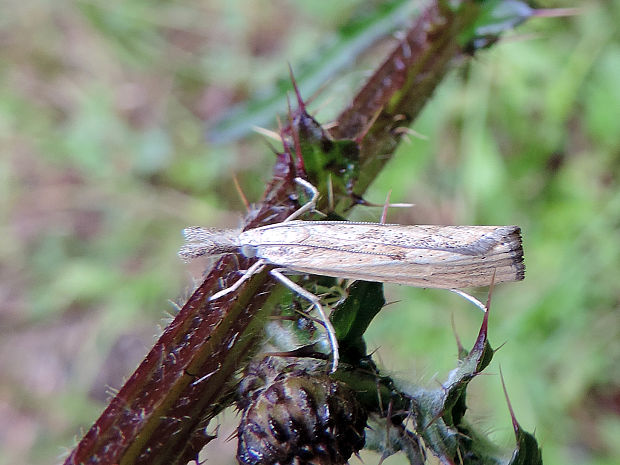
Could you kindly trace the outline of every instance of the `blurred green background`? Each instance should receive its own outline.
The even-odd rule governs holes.
[[[237,226],[245,209],[231,182],[235,175],[250,200],[259,200],[274,159],[262,138],[256,135],[217,146],[205,139],[205,128],[234,104],[265,92],[287,73],[287,60],[295,68],[321,58],[322,46],[344,40],[335,33],[348,20],[382,2],[356,0],[244,2],[239,0],[167,1],[7,1],[0,19],[0,231],[0,464],[55,464],[101,413],[109,394],[130,374],[158,336],[174,307],[167,299],[179,300],[200,270],[182,264],[175,256],[181,241],[180,230],[187,225]],[[490,327],[491,343],[503,346],[488,369],[472,383],[469,400],[471,420],[507,449],[513,445],[510,419],[499,379],[500,366],[519,422],[539,438],[546,464],[620,464],[620,83],[620,1],[583,1],[581,15],[562,19],[534,19],[448,77],[413,127],[422,137],[403,145],[366,197],[380,204],[391,189],[393,202],[414,202],[415,208],[390,212],[389,221],[398,223],[519,224],[523,229],[527,269],[525,282],[498,286],[494,294]],[[466,347],[474,341],[482,316],[464,301],[447,292],[386,286],[387,300],[394,301],[371,326],[369,343],[385,367],[400,379],[436,387],[454,365],[457,353],[451,320]],[[327,83],[310,108],[322,123],[334,116],[391,43],[389,37]],[[233,412],[223,415],[222,440],[208,445],[209,464],[234,464],[235,441],[225,441],[237,418]],[[354,212],[357,219],[377,221],[380,211],[366,208]],[[351,57],[345,47],[335,59],[346,65]],[[545,7],[577,6],[559,1],[538,3]],[[404,463],[403,457],[392,457],[386,464]],[[378,456],[365,456],[366,463],[376,463]]]

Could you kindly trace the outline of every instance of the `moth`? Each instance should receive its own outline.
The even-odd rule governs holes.
[[[455,290],[467,287],[487,286],[496,283],[523,280],[525,271],[520,227],[516,226],[471,226],[407,225],[340,221],[302,221],[294,219],[315,207],[318,194],[316,188],[303,179],[297,178],[297,182],[312,192],[312,199],[283,222],[242,231],[188,227],[183,232],[187,243],[179,250],[179,256],[187,261],[205,255],[217,255],[227,253],[240,253],[249,258],[259,259],[233,285],[212,295],[209,300],[215,300],[237,289],[252,276],[268,265],[276,267],[270,270],[271,275],[308,300],[317,310],[326,329],[332,352],[332,372],[337,369],[339,354],[335,331],[321,305],[319,298],[287,278],[282,272],[322,275],[334,277],[401,284],[418,287],[441,288]],[[455,291],[476,304],[476,299],[460,291]]]
[[[195,227],[185,229],[184,234],[188,243],[180,249],[179,255],[187,261],[203,255],[239,252],[248,258],[255,257],[267,263],[293,272],[433,288],[456,288],[489,286],[494,276],[494,283],[523,280],[524,276],[523,253],[520,228],[516,226],[471,226],[405,225],[336,221],[289,221],[239,232],[215,230]]]

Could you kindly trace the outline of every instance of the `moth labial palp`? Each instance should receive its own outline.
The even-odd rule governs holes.
[[[204,255],[238,252],[249,258],[259,258],[236,283],[210,296],[214,300],[238,289],[245,281],[268,265],[278,267],[269,271],[271,275],[312,303],[319,313],[326,330],[332,351],[332,372],[337,369],[339,354],[335,332],[320,303],[318,298],[284,276],[282,271],[407,285],[417,287],[456,289],[476,287],[524,279],[523,251],[519,226],[472,226],[406,225],[336,221],[300,221],[294,219],[315,207],[319,192],[309,183],[297,177],[297,182],[312,192],[312,199],[281,223],[264,226],[241,232],[204,229],[199,227],[187,228],[184,232],[187,243],[179,252],[180,257],[188,260]]]

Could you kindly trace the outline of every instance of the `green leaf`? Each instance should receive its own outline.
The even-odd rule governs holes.
[[[355,281],[347,288],[348,296],[335,307],[330,317],[337,334],[343,360],[349,363],[366,355],[366,347],[363,336],[370,323],[385,304],[383,293],[383,287],[381,283],[362,281]]]

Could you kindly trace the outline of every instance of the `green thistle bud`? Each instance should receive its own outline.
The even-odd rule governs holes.
[[[249,465],[326,464],[345,464],[350,457],[364,446],[365,440],[364,431],[368,414],[359,404],[354,392],[342,383],[334,381],[326,375],[298,364],[285,365],[269,357],[258,363],[250,365],[240,385],[238,403],[243,412],[238,431],[238,445],[237,458],[240,463]]]

